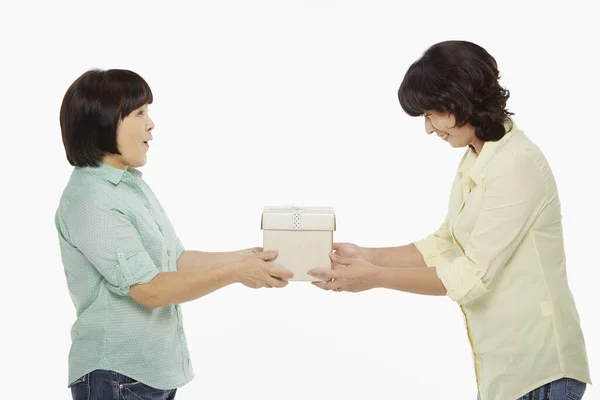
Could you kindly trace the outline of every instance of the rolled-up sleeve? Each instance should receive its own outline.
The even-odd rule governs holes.
[[[64,217],[66,231],[68,235],[70,243],[80,251],[94,266],[103,277],[109,290],[120,295],[128,295],[131,286],[135,284],[143,284],[152,280],[160,272],[144,247],[139,233],[128,216],[124,213],[116,209],[107,202],[97,199],[87,201],[78,199],[69,204]]]
[[[507,161],[489,171],[483,183],[484,189],[481,209],[463,254],[451,261],[438,260],[436,267],[437,274],[444,285],[450,298],[460,304],[470,303],[487,293],[490,284],[496,275],[507,263],[531,227],[547,201],[547,191],[546,180],[535,159],[526,153],[512,154]]]
[[[176,239],[176,261],[182,255],[185,250],[185,248],[181,240],[180,240],[178,236]]]
[[[420,240],[413,242],[423,257],[425,262],[428,267],[436,266],[443,260],[451,260],[456,256],[453,239],[445,221],[434,233]]]

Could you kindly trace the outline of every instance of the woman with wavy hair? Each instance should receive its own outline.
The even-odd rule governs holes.
[[[458,167],[450,195],[447,216],[437,231],[425,238],[404,246],[384,248],[365,248],[349,243],[335,243],[331,271],[313,270],[310,274],[330,281],[313,283],[323,289],[355,292],[381,287],[427,295],[446,295],[460,306],[465,318],[468,338],[472,347],[479,398],[483,400],[542,399],[581,399],[590,378],[586,349],[578,314],[567,280],[560,202],[553,173],[541,150],[518,128],[506,106],[510,93],[499,85],[499,73],[496,61],[485,49],[473,43],[462,41],[446,41],[431,46],[408,70],[400,86],[398,94],[401,106],[409,116],[424,116],[425,130],[456,148],[465,147],[466,151]]]

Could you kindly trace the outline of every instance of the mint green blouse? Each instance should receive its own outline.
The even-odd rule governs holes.
[[[75,167],[61,198],[55,217],[55,221],[68,288],[76,311],[76,320],[71,330],[72,343],[69,355],[68,385],[95,369],[113,370],[158,389],[174,389],[187,383],[194,377],[187,346],[180,305],[149,309],[128,296],[131,285],[150,282],[159,272],[176,271],[177,260],[184,250],[164,210],[138,170],[131,168],[125,171],[102,164],[98,167]]]

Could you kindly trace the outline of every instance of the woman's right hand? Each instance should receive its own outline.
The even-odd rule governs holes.
[[[250,288],[260,288],[264,287],[269,288],[281,288],[287,286],[287,280],[293,278],[293,273],[287,269],[269,264],[267,261],[277,258],[277,251],[264,251],[250,254],[243,257],[240,261],[236,262],[234,272],[236,282],[239,282]]]
[[[336,255],[346,258],[359,259],[369,262],[371,262],[369,253],[368,249],[364,248],[352,243],[333,243],[333,249]]]

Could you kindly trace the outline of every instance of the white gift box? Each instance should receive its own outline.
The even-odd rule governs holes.
[[[261,226],[263,233],[263,247],[264,251],[278,250],[278,256],[269,263],[283,267],[295,273],[291,281],[319,281],[322,280],[308,275],[307,271],[314,268],[331,268],[331,261],[329,256],[332,251],[333,241],[333,233],[336,228],[335,214],[332,207],[265,206],[263,211]]]

